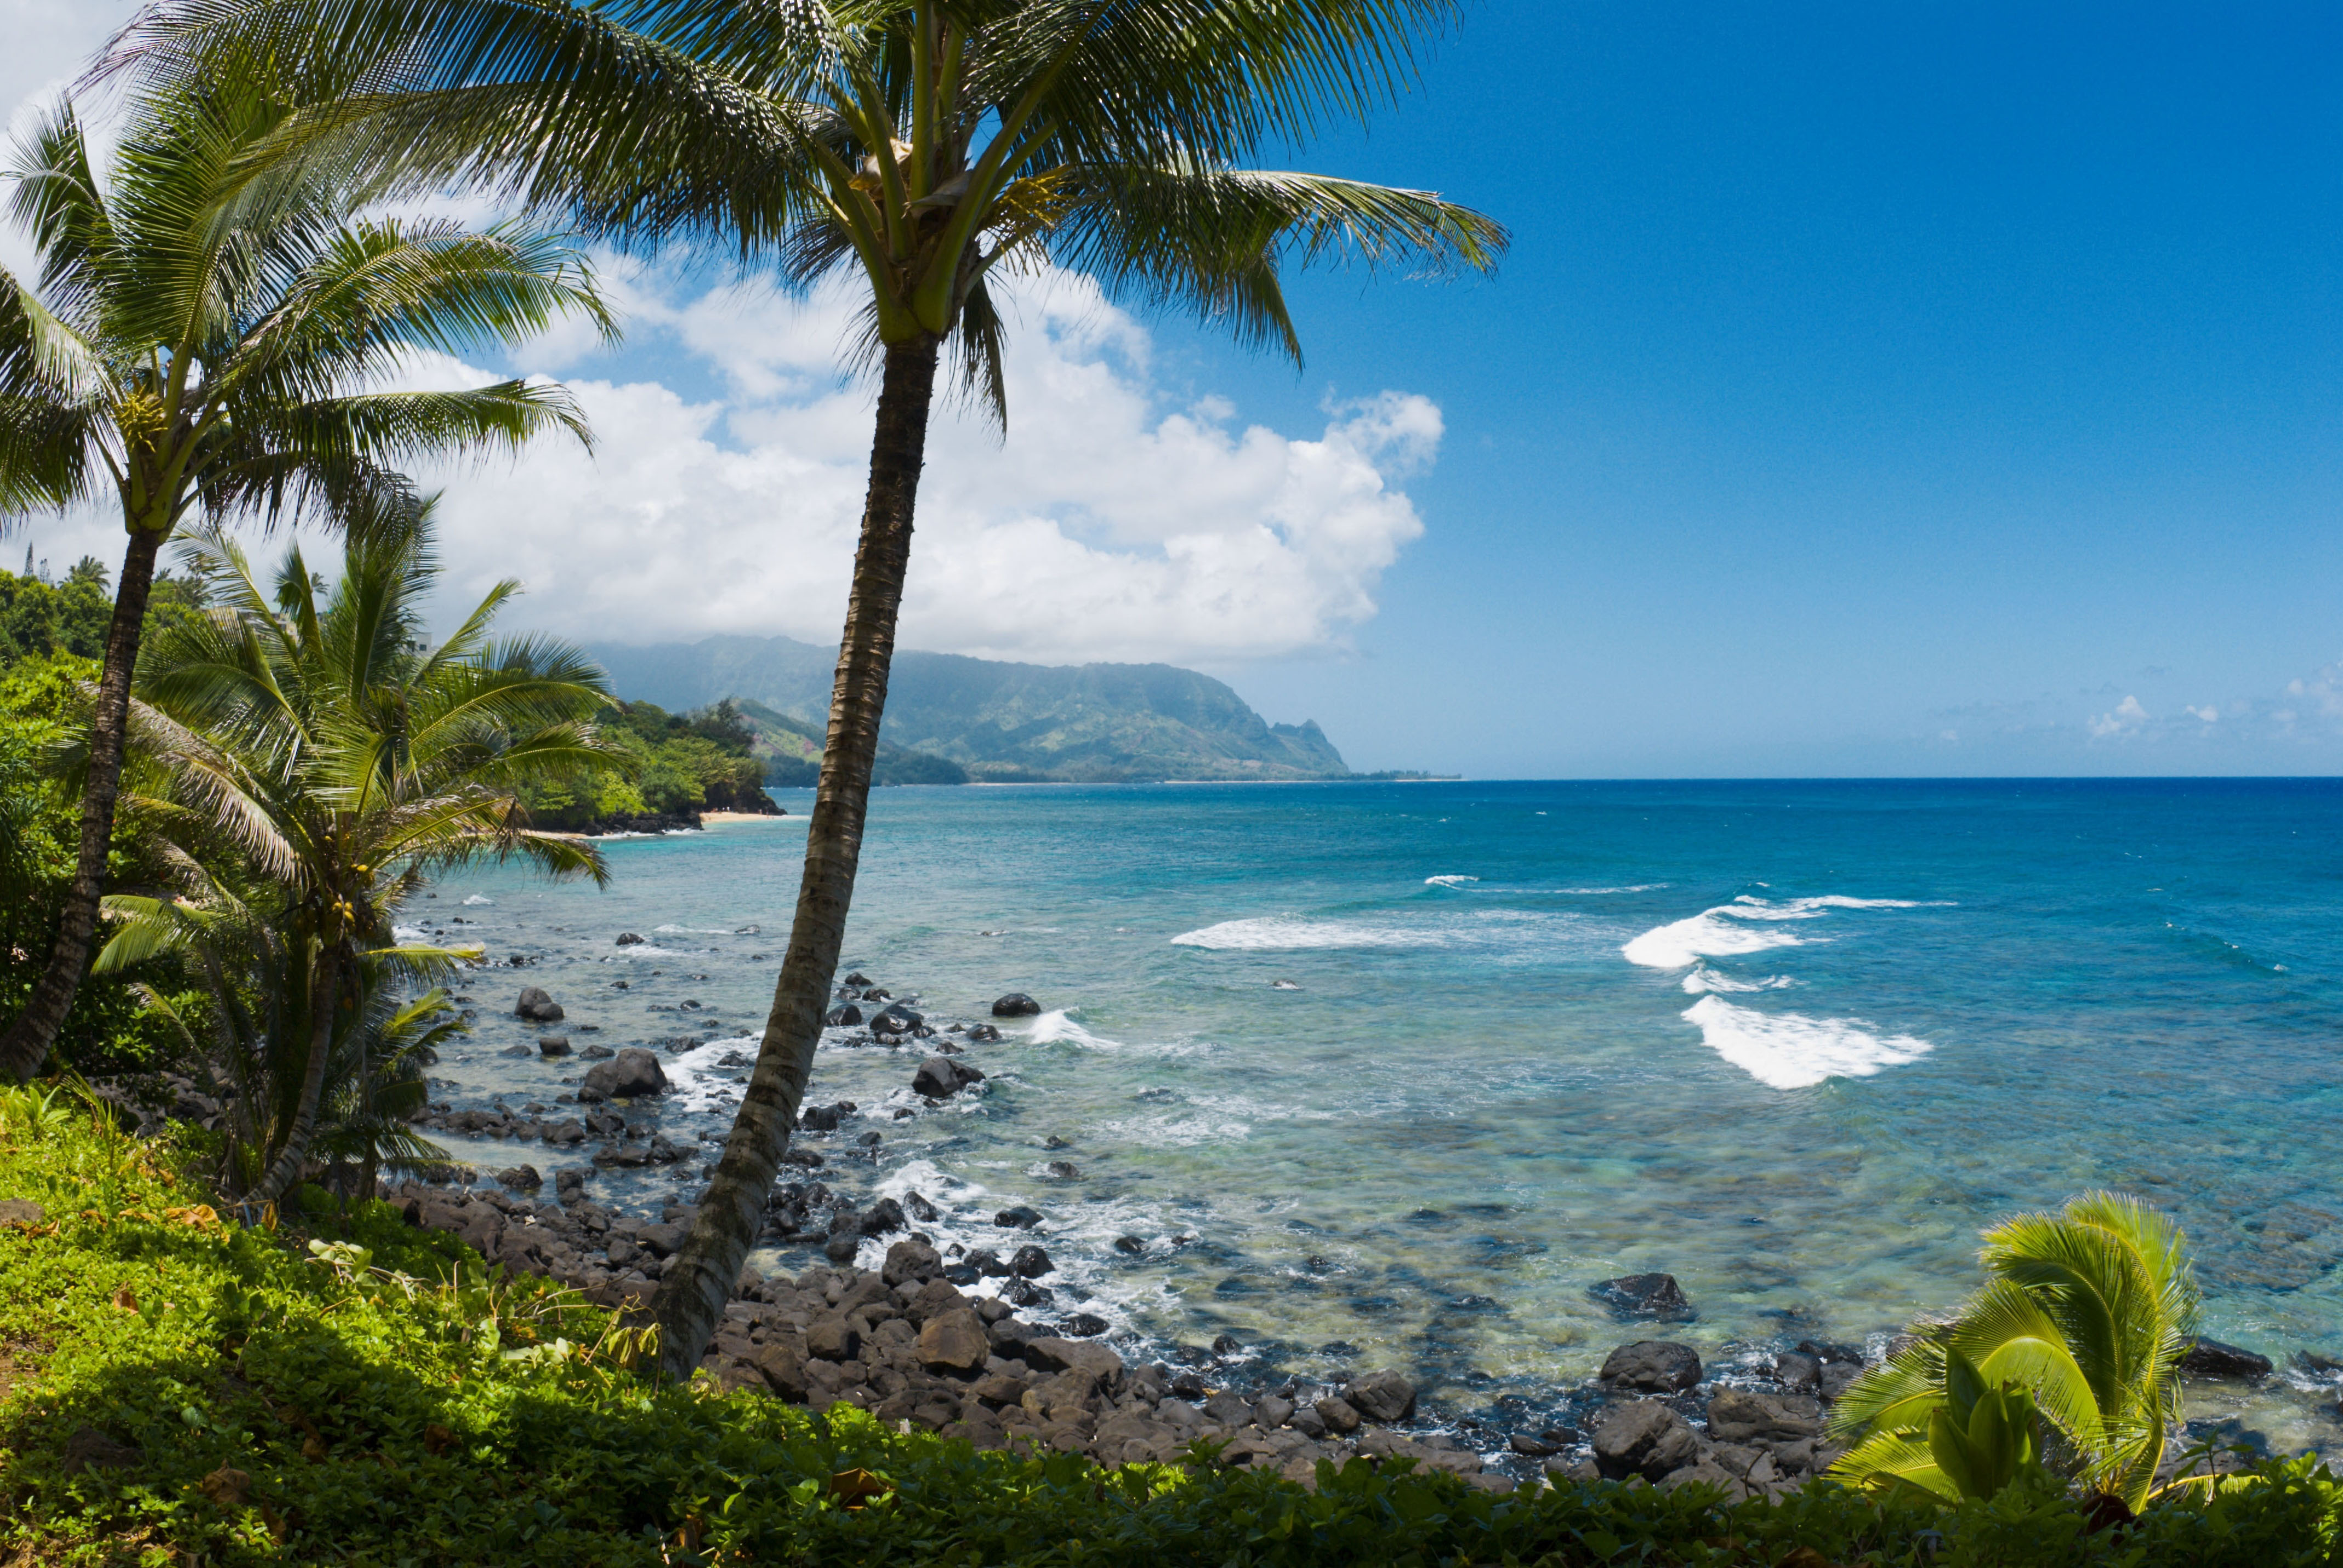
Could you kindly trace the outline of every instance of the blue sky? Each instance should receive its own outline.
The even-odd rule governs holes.
[[[1278,160],[1444,191],[1510,223],[1515,248],[1496,279],[1439,285],[1335,274],[1293,284],[1307,369],[1250,359],[1180,323],[1127,321],[1064,285],[1027,309],[1016,430],[1004,448],[970,429],[939,433],[905,637],[910,645],[1028,658],[1161,658],[1220,673],[1274,719],[1318,719],[1357,767],[1423,766],[1489,776],[2335,771],[2343,761],[2337,265],[2343,22],[2330,6],[1533,5],[1487,0],[1433,52],[1422,90],[1373,126]],[[617,357],[548,344],[519,365],[592,385],[604,452],[467,482],[459,569],[529,578],[547,625],[629,640],[762,629],[813,638],[835,625],[868,406],[836,377],[834,314],[654,269],[626,278],[637,322]],[[64,75],[116,5],[0,0],[29,47],[0,91],[10,102]]]

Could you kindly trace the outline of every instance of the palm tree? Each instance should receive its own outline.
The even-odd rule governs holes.
[[[2179,1225],[2128,1196],[2096,1191],[2072,1199],[2060,1214],[2021,1214],[1986,1232],[1982,1259],[1992,1278],[1950,1328],[1929,1334],[1857,1381],[1838,1403],[1833,1419],[1841,1437],[1861,1439],[1831,1470],[1837,1476],[1874,1486],[1910,1483],[1951,1499],[1963,1494],[1959,1464],[1942,1463],[1943,1412],[1976,1405],[1981,1392],[2002,1390],[2022,1393],[2066,1441],[2078,1481],[2138,1509],[2147,1500],[2165,1455],[2167,1427],[2179,1417],[2179,1363],[2193,1336],[2199,1299]]]
[[[78,988],[89,956],[118,789],[126,719],[157,550],[183,518],[337,521],[403,487],[399,467],[451,455],[516,451],[541,431],[588,432],[562,388],[510,380],[468,391],[398,392],[382,387],[417,351],[521,341],[573,311],[615,330],[583,261],[537,230],[361,217],[371,194],[359,181],[268,156],[287,107],[222,79],[145,101],[100,177],[84,127],[68,100],[38,123],[14,154],[10,213],[40,255],[37,287],[0,270],[0,513],[117,504],[128,538],[96,696],[77,864],[44,973],[24,1011],[0,1038],[0,1070],[22,1080],[40,1069]]]
[[[185,896],[107,895],[102,907],[116,923],[92,974],[129,970],[166,952],[176,953],[202,980],[209,995],[203,1017],[194,1021],[169,998],[145,985],[137,987],[146,1006],[176,1030],[194,1068],[208,1071],[226,1102],[227,1140],[219,1171],[226,1190],[237,1194],[254,1191],[281,1154],[297,1124],[313,1037],[309,1015],[319,950],[190,860],[180,867]],[[468,1029],[438,985],[466,956],[461,950],[407,947],[358,953],[347,980],[348,1001],[327,1024],[330,1050],[310,1146],[311,1157],[359,1166],[361,1192],[370,1194],[384,1163],[410,1168],[442,1161],[446,1153],[407,1125],[427,1096],[422,1070],[444,1040]]]
[[[425,605],[437,581],[428,504],[407,504],[352,522],[339,580],[326,602],[299,548],[289,549],[265,593],[238,548],[216,528],[194,533],[187,558],[220,608],[159,636],[139,674],[135,740],[172,775],[171,799],[135,802],[159,828],[231,842],[275,899],[266,910],[238,907],[214,877],[193,885],[193,910],[136,898],[111,901],[127,922],[106,957],[115,966],[178,945],[206,964],[246,1057],[256,1050],[252,1138],[268,1158],[250,1180],[254,1201],[275,1201],[304,1169],[330,1081],[367,1091],[377,1072],[356,1054],[373,1027],[367,1002],[390,980],[441,979],[461,954],[400,944],[392,927],[393,910],[431,877],[468,863],[519,858],[557,877],[608,875],[591,845],[532,829],[518,793],[530,782],[617,760],[588,721],[610,699],[600,676],[573,647],[543,638],[491,642],[491,622],[519,585],[498,584],[441,644],[423,640]],[[237,983],[257,997],[258,1016],[238,1023],[227,991]],[[216,955],[251,952],[256,968],[237,976]],[[385,1107],[357,1105],[347,1124],[372,1121]],[[336,1076],[337,1047],[351,1070]]]
[[[1183,311],[1299,360],[1299,338],[1279,286],[1281,266],[1336,258],[1487,269],[1505,243],[1499,225],[1428,193],[1242,166],[1266,142],[1306,140],[1327,116],[1356,117],[1411,81],[1413,35],[1453,12],[1454,0],[779,0],[760,5],[677,0],[176,0],[153,8],[116,43],[108,69],[151,85],[265,61],[288,94],[317,106],[297,136],[335,167],[390,159],[418,186],[468,177],[506,196],[562,210],[590,232],[638,246],[720,237],[800,288],[837,270],[857,278],[879,390],[867,494],[796,918],[752,1076],[719,1169],[657,1301],[666,1369],[680,1377],[694,1368],[738,1277],[804,1095],[853,890],[939,364],[952,350],[965,392],[1004,421],[1002,278],[1051,266],[1090,274],[1114,300]]]

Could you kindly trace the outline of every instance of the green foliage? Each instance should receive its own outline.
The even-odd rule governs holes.
[[[756,733],[729,699],[688,715],[671,714],[653,704],[638,701],[608,707],[598,717],[598,725],[615,756],[614,765],[598,769],[580,769],[538,785],[523,798],[534,819],[551,829],[581,832],[608,823],[615,817],[648,812],[674,815],[702,810],[761,810],[768,804],[763,796],[763,768],[751,753]]]
[[[2165,1452],[2167,1429],[2179,1418],[2178,1364],[2194,1330],[2198,1297],[2179,1225],[2127,1196],[2096,1191],[2071,1200],[2060,1215],[2022,1214],[1986,1231],[1982,1257],[1991,1278],[1951,1327],[1928,1335],[1859,1380],[1841,1401],[1834,1416],[1843,1436],[1862,1436],[1834,1473],[1861,1482],[1907,1482],[1946,1495],[1975,1495],[1971,1482],[1988,1473],[1960,1473],[1971,1458],[1953,1434],[1975,1432],[1992,1452],[2011,1462],[2012,1435],[1996,1435],[2005,1413],[1981,1414],[1986,1388],[2020,1390],[2072,1449],[2075,1478],[2136,1508],[2145,1503]]]
[[[22,661],[62,654],[93,661],[101,658],[114,607],[104,563],[85,557],[55,585],[33,576],[15,576],[0,569],[0,669]],[[199,612],[203,600],[200,584],[161,572],[152,584],[147,612],[149,624],[166,624]]]
[[[14,1017],[29,997],[45,961],[74,869],[79,838],[79,802],[71,767],[87,721],[86,689],[98,678],[95,662],[69,654],[38,654],[0,665],[0,1019]],[[178,1032],[155,1010],[143,988],[116,976],[84,984],[67,1014],[55,1047],[61,1063],[89,1074],[156,1065],[178,1056]],[[117,885],[136,885],[163,875],[161,845],[133,823],[116,821],[108,862],[108,879]],[[148,980],[200,1012],[202,1004],[177,967],[165,964]]]
[[[287,1181],[322,1128],[320,1152],[347,1154],[371,1171],[386,1155],[407,1162],[432,1154],[399,1125],[421,1096],[419,1069],[441,1024],[437,1000],[408,1007],[407,988],[432,985],[451,972],[458,952],[398,942],[393,912],[432,875],[480,860],[524,859],[554,875],[607,875],[591,849],[531,830],[517,804],[518,789],[604,760],[608,754],[587,719],[606,700],[597,676],[570,648],[541,638],[493,642],[493,621],[518,585],[499,584],[437,646],[425,640],[424,609],[438,582],[428,506],[394,508],[350,528],[337,586],[325,597],[297,546],[265,589],[235,544],[215,530],[197,530],[186,548],[221,609],[157,638],[139,674],[136,753],[154,764],[160,793],[132,796],[130,816],[152,822],[178,849],[166,898],[116,893],[105,904],[120,925],[98,960],[99,972],[126,972],[174,954],[202,974],[216,1010],[214,1038],[186,1041],[239,1091],[227,1167],[236,1189]]]
[[[1943,1510],[1829,1488],[1731,1505],[1712,1491],[1601,1483],[1493,1496],[1453,1477],[1354,1463],[1322,1469],[1315,1494],[1263,1471],[1144,1465],[1104,1473],[1069,1455],[1029,1460],[887,1428],[847,1405],[819,1414],[757,1394],[649,1384],[631,1370],[645,1346],[607,1313],[534,1280],[488,1268],[451,1236],[408,1228],[392,1206],[297,1193],[307,1229],[256,1230],[205,1207],[184,1146],[125,1139],[66,1091],[0,1089],[0,1191],[44,1203],[52,1227],[0,1231],[0,1422],[12,1506],[0,1523],[0,1555],[59,1566],[201,1561],[214,1568],[290,1562],[610,1568],[697,1563],[1324,1568],[1377,1563],[1776,1565],[1787,1562],[1941,1568],[2333,1568],[2343,1487],[2306,1461],[2275,1463],[2210,1495],[2157,1502],[2126,1533],[2093,1533],[2066,1496],[2023,1486]],[[67,1471],[67,1443],[85,1426],[139,1451],[124,1468]],[[832,1478],[865,1470],[884,1491],[855,1506]]]

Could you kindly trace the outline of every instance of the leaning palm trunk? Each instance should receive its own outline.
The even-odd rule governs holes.
[[[333,1026],[339,991],[337,955],[329,943],[318,957],[317,978],[312,988],[310,1037],[298,1100],[277,1157],[249,1197],[256,1203],[275,1203],[293,1185],[306,1165],[322,1100],[332,1048]]]
[[[30,1079],[44,1064],[86,972],[100,902],[119,789],[130,691],[157,553],[166,528],[131,528],[94,708],[76,871],[65,898],[49,961],[25,1010],[0,1039],[0,1071],[19,1082]]]
[[[863,520],[795,920],[758,1057],[729,1141],[695,1225],[655,1299],[666,1372],[688,1378],[710,1337],[763,1223],[766,1203],[807,1088],[851,901],[908,561],[940,346],[932,337],[890,346],[886,355]]]

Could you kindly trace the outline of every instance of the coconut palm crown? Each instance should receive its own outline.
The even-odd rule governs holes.
[[[584,314],[608,334],[613,323],[582,260],[558,240],[521,226],[474,232],[448,221],[367,216],[376,190],[346,175],[270,155],[290,107],[216,73],[185,89],[139,99],[113,155],[101,165],[75,107],[65,102],[32,126],[5,170],[9,216],[34,242],[40,272],[29,281],[0,269],[0,516],[92,506],[118,510],[128,538],[95,708],[78,866],[47,968],[25,1010],[0,1038],[0,1069],[22,1079],[40,1067],[87,963],[119,780],[123,729],[157,550],[183,519],[337,522],[403,491],[402,469],[432,458],[514,451],[547,430],[587,437],[584,418],[561,387],[514,380],[444,391],[395,390],[417,352],[522,341],[568,314]]]

